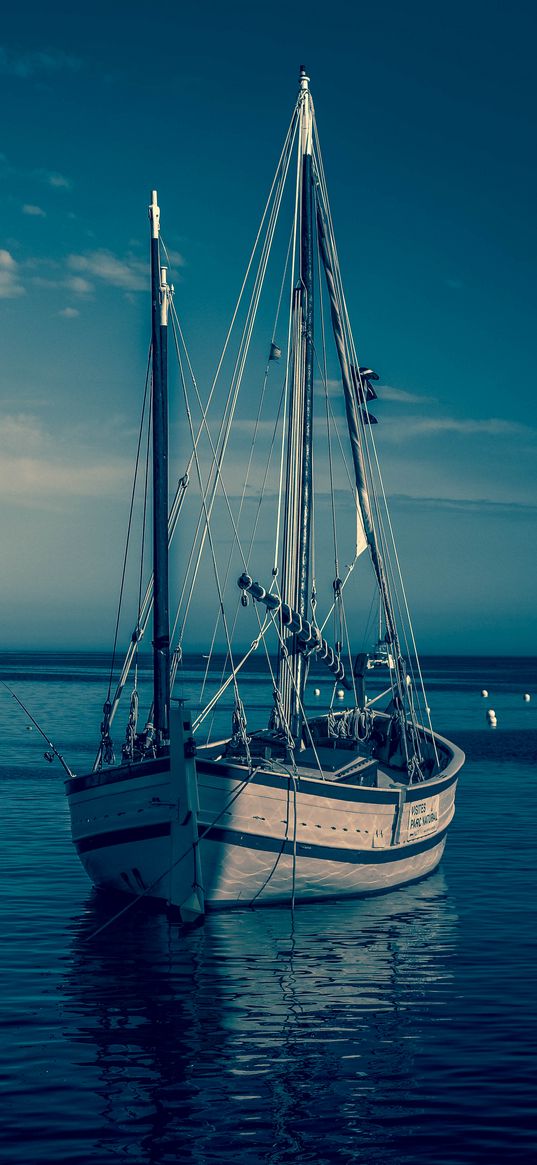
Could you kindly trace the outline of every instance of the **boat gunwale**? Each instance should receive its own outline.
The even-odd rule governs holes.
[[[451,786],[464,762],[465,756],[461,749],[445,738],[421,725],[420,730],[432,740],[439,743],[450,755],[447,765],[438,773],[424,781],[408,785],[404,784],[390,789],[359,785],[348,782],[326,781],[323,777],[297,774],[296,778],[302,791],[335,799],[352,801],[361,800],[389,804],[397,803],[403,788],[406,801],[419,800],[427,789],[427,795],[433,795]],[[169,754],[158,757],[124,764],[69,778],[64,782],[67,796],[105,785],[165,772],[169,761]],[[216,747],[201,745],[197,754],[196,768],[199,773],[222,773],[224,759],[227,770],[249,773],[247,766],[233,758],[212,759],[201,755],[205,747]],[[280,782],[291,780],[294,774],[260,766],[251,777],[251,783],[279,786]],[[379,716],[389,718],[388,714],[379,712]]]

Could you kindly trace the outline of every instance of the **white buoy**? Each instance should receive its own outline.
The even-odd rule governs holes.
[[[525,702],[529,702],[531,698],[531,697],[529,693],[525,693],[523,698]]]
[[[340,689],[342,688],[338,689],[336,694],[339,699],[343,699],[345,694],[344,689]]]
[[[321,693],[319,688],[315,688],[313,693],[315,697],[319,697]]]
[[[482,690],[481,695],[481,696],[485,698],[488,697],[488,693],[489,694],[487,690]]]
[[[492,727],[496,727],[497,723],[497,719],[496,714],[494,709],[488,709],[486,714],[486,718],[488,722]]]

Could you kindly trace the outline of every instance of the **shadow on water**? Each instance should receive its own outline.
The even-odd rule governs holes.
[[[421,883],[382,897],[297,909],[295,914],[276,908],[210,915],[201,928],[185,933],[154,911],[132,910],[99,935],[93,933],[114,913],[110,903],[93,892],[82,920],[73,925],[69,965],[62,988],[65,1038],[81,1050],[83,1063],[77,1085],[83,1119],[77,1143],[70,1147],[71,1161],[121,1159],[137,1162],[249,1162],[379,1162],[414,1160],[418,1125],[423,1124],[423,1098],[416,1086],[415,1064],[423,1041],[439,1038],[450,991],[457,940],[457,916],[440,872]],[[441,1139],[436,1137],[435,1161],[443,1161]]]

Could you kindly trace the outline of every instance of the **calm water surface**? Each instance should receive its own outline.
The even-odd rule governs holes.
[[[5,690],[0,697],[3,761],[0,786],[3,816],[0,999],[3,1045],[0,1083],[2,1152],[7,1163],[206,1163],[357,1162],[365,1164],[528,1162],[536,1156],[535,823],[537,819],[537,672],[535,660],[426,660],[429,700],[437,728],[457,740],[469,756],[458,792],[457,813],[441,869],[423,882],[394,893],[347,903],[301,906],[293,915],[276,907],[210,916],[200,929],[184,934],[156,912],[139,904],[101,934],[94,934],[117,910],[119,904],[92,891],[71,844],[61,770],[43,761],[41,744]],[[29,704],[74,768],[83,771],[94,755],[103,697],[104,659],[92,656],[28,656],[2,655],[0,673]],[[247,684],[263,709],[259,675],[253,670]],[[498,712],[498,729],[487,729],[483,715],[488,705]],[[195,664],[185,673],[184,692],[194,698]]]

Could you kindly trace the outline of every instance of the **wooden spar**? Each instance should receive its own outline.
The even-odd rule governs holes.
[[[307,614],[309,597],[309,576],[312,511],[312,469],[314,328],[313,277],[313,194],[312,155],[307,149],[303,156],[302,171],[301,223],[301,279],[304,289],[304,386],[302,452],[301,509],[299,540],[298,613],[303,619]],[[299,739],[302,719],[301,707],[307,675],[307,661],[300,652],[297,658],[296,706],[291,729],[295,739]]]
[[[301,99],[300,160],[300,235],[299,258],[300,279],[293,296],[293,374],[291,387],[287,455],[286,501],[281,588],[284,603],[293,608],[301,619],[305,619],[308,610],[312,504],[313,372],[314,354],[313,241],[312,120],[308,78],[302,66],[300,76]],[[284,714],[294,740],[298,741],[301,735],[303,698],[307,672],[307,660],[301,650],[287,650],[287,644],[282,644],[279,658],[277,688],[281,692]]]
[[[268,610],[279,617],[283,626],[294,633],[296,650],[305,658],[314,653],[324,663],[338,681],[348,690],[353,690],[353,683],[347,678],[343,664],[316,627],[276,596],[269,593],[258,582],[254,582],[250,576],[244,573],[237,581],[240,589],[252,595],[255,600],[264,604]]]
[[[153,191],[149,213],[151,224],[151,286],[152,308],[152,411],[153,453],[153,564],[154,586],[153,644],[154,678],[154,724],[157,749],[169,740],[170,677],[168,573],[168,412],[167,389],[167,321],[170,290],[166,281],[166,268],[160,266],[159,238],[160,226],[160,210],[157,203],[157,192]]]

